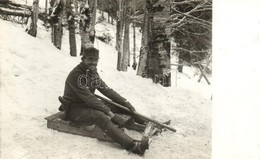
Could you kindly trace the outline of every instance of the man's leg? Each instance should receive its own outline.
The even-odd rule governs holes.
[[[114,125],[110,119],[107,115],[100,111],[88,108],[82,107],[73,107],[75,108],[71,108],[69,113],[68,114],[69,119],[73,121],[84,122],[88,123],[88,124],[92,123],[97,125],[98,126],[109,136],[116,142],[126,149],[138,154],[143,154],[144,152],[148,147],[148,140],[145,146],[137,145],[136,146],[137,141],[136,141],[126,134],[120,129],[115,125]],[[141,151],[132,151],[134,147],[139,147]]]
[[[129,115],[133,118],[135,122],[142,125],[146,125],[147,122],[149,122],[145,119],[136,115],[133,115],[129,112],[114,106],[114,105],[111,104],[107,102],[102,100],[104,103],[105,104],[109,107],[110,107],[111,111],[115,113],[119,113],[127,115]]]

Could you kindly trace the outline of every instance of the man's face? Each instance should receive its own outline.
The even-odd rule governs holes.
[[[91,70],[95,70],[97,66],[98,62],[98,58],[92,57],[86,57],[83,61],[86,66]]]

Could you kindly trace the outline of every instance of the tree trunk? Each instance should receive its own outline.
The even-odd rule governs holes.
[[[129,42],[129,29],[130,21],[127,17],[125,24],[124,36],[123,47],[123,53],[121,70],[123,71],[127,71],[127,67],[129,66],[129,62],[130,56],[129,58],[130,53]]]
[[[81,45],[81,51],[80,55],[83,55],[83,52],[85,48],[93,47],[94,46],[95,32],[94,25],[95,27],[96,15],[96,0],[94,2],[92,1],[86,1],[85,5],[83,8],[82,6],[80,12],[81,16],[80,21]]]
[[[63,28],[62,24],[63,22],[63,18],[65,7],[66,0],[60,0],[61,10],[59,16],[59,21],[57,26],[56,27],[56,37],[55,35],[56,39],[56,44],[55,46],[59,49],[61,49],[62,44]]]
[[[164,86],[171,86],[171,74],[170,53],[170,41],[166,33],[166,29],[165,25],[160,24],[152,22],[150,23],[151,25],[151,31],[148,39],[148,52],[147,69],[148,77],[153,79],[153,82],[158,83],[159,83]],[[148,6],[148,10],[150,10],[150,19],[153,19],[153,15],[152,11],[154,10],[153,6],[154,5],[150,2]],[[146,0],[149,1],[151,0]]]
[[[47,26],[47,22],[48,12],[48,0],[45,0],[45,19],[44,20],[45,26]]]
[[[182,73],[183,71],[183,60],[179,57],[178,63],[179,65],[177,68],[178,72]]]
[[[37,31],[37,24],[39,9],[39,0],[34,0],[33,3],[32,9],[31,20],[30,29],[29,27],[28,34],[29,34],[34,37],[36,37]]]
[[[107,15],[108,23],[110,23],[110,17],[108,12]]]
[[[148,77],[146,66],[147,60],[147,56],[149,47],[148,44],[149,36],[151,29],[151,24],[150,24],[152,19],[150,19],[150,15],[148,14],[151,14],[149,10],[148,9],[148,4],[147,0],[146,1],[146,6],[144,12],[144,22],[142,30],[142,42],[140,50],[139,62],[137,71],[137,75],[144,77]]]
[[[135,24],[133,21],[133,63],[132,67],[135,71],[136,69],[137,64],[136,59],[136,35],[135,28]]]
[[[122,69],[122,56],[123,58],[122,54],[123,50],[122,39],[124,24],[123,19],[123,1],[121,0],[119,0],[119,12],[118,16],[117,29],[117,48],[116,46],[118,53],[117,68],[118,71],[121,71]]]
[[[103,20],[104,16],[104,0],[101,0],[100,4],[101,2],[100,6],[101,16]]]
[[[115,47],[117,51],[119,51],[119,47],[120,33],[120,27],[121,29],[120,25],[121,27],[120,21],[121,19],[119,15],[120,14],[118,10],[117,16],[116,29],[116,46]]]
[[[76,13],[75,8],[73,1],[74,0],[67,0],[67,4],[66,5],[67,7],[66,12],[68,24],[69,34],[70,53],[71,56],[77,56],[77,49],[76,44],[75,29],[76,29],[75,22],[75,17]]]
[[[170,41],[165,31],[166,28],[162,25],[158,24],[154,26],[152,32],[152,37],[150,42],[149,43],[150,48],[149,53],[148,68],[148,76],[153,79],[154,83],[159,83],[164,86],[169,87],[167,86],[171,86],[171,73],[170,54]]]
[[[55,47],[59,49],[61,49],[62,39],[63,31],[62,24],[64,9],[66,1],[64,0],[53,0],[49,2],[52,9],[51,14],[50,16],[52,20],[51,19],[52,35],[52,41]]]
[[[170,42],[167,36],[165,29],[166,29],[164,25],[160,24],[155,24],[153,20],[153,14],[154,10],[153,5],[151,0],[146,0],[146,4],[144,16],[144,23],[142,39],[142,44],[141,48],[140,55],[138,70],[137,74],[146,77],[153,79],[153,82],[162,84],[164,86],[171,86],[171,82],[170,55]]]

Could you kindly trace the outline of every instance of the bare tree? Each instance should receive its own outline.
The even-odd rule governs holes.
[[[33,3],[31,13],[31,15],[30,19],[32,19],[28,22],[32,23],[28,25],[30,25],[28,32],[28,34],[29,34],[34,37],[36,37],[37,31],[37,24],[39,9],[39,0],[34,0]]]
[[[63,30],[62,24],[64,11],[65,10],[64,6],[65,7],[66,0],[52,0],[50,1],[51,11],[51,15],[50,15],[52,31],[52,41],[54,45],[55,46],[59,49],[61,49],[62,42]]]
[[[149,49],[149,41],[147,41],[151,38],[149,37],[151,34],[151,24],[153,17],[152,15],[151,4],[149,0],[146,0],[146,5],[144,11],[143,21],[142,36],[140,52],[139,61],[137,72],[137,75],[144,77],[148,77],[147,68],[147,57]]]
[[[208,57],[211,52],[212,42],[211,44],[212,34],[212,0],[194,0],[192,1],[186,0],[171,1],[171,19],[170,19],[172,31],[171,35],[172,35],[176,44],[174,48],[175,52],[178,52],[179,56],[179,64],[178,68],[179,72],[182,72],[182,68],[185,62],[190,64],[190,65],[194,64],[195,66],[199,67],[197,63],[203,60]]]
[[[82,3],[81,2],[80,11],[80,26],[81,44],[81,55],[83,54],[83,50],[86,48],[92,47],[94,45],[95,33],[95,28],[94,28],[96,20],[96,7],[97,1],[92,1],[88,0]]]
[[[74,0],[67,0],[66,7],[66,14],[68,23],[69,35],[70,51],[70,55],[73,56],[77,56],[77,49],[76,44],[75,29],[76,29],[75,20],[76,12],[75,7]]]
[[[116,48],[118,52],[117,69],[119,71],[123,70],[122,69],[123,48],[122,38],[124,25],[123,16],[124,18],[123,12],[124,6],[123,8],[124,4],[124,0],[118,0],[118,4],[119,8],[117,15],[118,15],[117,24],[116,29],[117,27],[117,31],[116,38],[117,36],[116,43]]]

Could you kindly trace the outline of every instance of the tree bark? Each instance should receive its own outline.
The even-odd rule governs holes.
[[[111,19],[111,24],[114,25],[114,20],[112,16]]]
[[[137,74],[146,77],[150,78],[154,81],[153,82],[162,84],[164,86],[171,86],[171,81],[170,48],[170,42],[167,36],[165,29],[166,29],[164,25],[160,24],[155,24],[153,20],[153,16],[155,9],[151,0],[146,0],[146,4],[144,16],[144,23],[142,39],[142,44],[140,54],[139,64]]]
[[[62,43],[63,29],[62,25],[63,21],[63,17],[65,8],[64,9],[66,1],[67,0],[60,0],[61,6],[61,11],[59,15],[59,21],[57,26],[56,27],[56,44],[55,46],[59,49],[61,49]]]
[[[129,55],[130,55],[129,40],[129,29],[130,21],[127,17],[125,24],[124,36],[123,47],[123,53],[121,70],[123,71],[127,71],[127,67],[129,66],[129,58],[130,60]]]
[[[135,28],[135,24],[133,21],[133,63],[132,67],[135,71],[137,66],[136,57],[136,35]]]
[[[75,8],[73,1],[74,0],[67,0],[67,4],[66,5],[67,7],[66,12],[68,24],[69,34],[70,53],[71,56],[77,56],[77,49],[76,44],[75,29],[76,29],[75,22],[75,17],[76,13]]]
[[[117,29],[117,41],[116,46],[118,53],[117,68],[118,71],[121,71],[122,65],[122,56],[123,58],[122,54],[123,50],[122,41],[122,36],[124,24],[123,21],[123,1],[121,0],[119,0],[119,10],[118,14]]]
[[[32,9],[32,13],[30,19],[31,17],[31,22],[30,27],[28,31],[28,35],[29,34],[34,37],[36,37],[37,33],[37,24],[39,9],[39,0],[34,0],[33,3]]]
[[[51,15],[50,15],[52,19],[51,25],[52,29],[52,41],[55,47],[59,49],[61,49],[62,41],[63,32],[62,23],[65,6],[66,1],[64,0],[52,0],[54,1],[50,1],[50,5],[52,9]]]
[[[101,4],[100,9],[101,7],[100,11],[101,9],[101,15],[103,19],[104,17],[104,0],[101,0]]]
[[[150,24],[152,19],[150,19],[150,16],[151,12],[148,8],[148,1],[150,0],[146,0],[146,6],[144,10],[144,22],[142,30],[142,38],[140,51],[139,62],[137,71],[137,75],[144,77],[148,77],[146,66],[147,60],[148,48],[149,50],[148,42],[149,36],[151,29],[151,24]]]
[[[44,20],[45,26],[47,26],[47,22],[48,12],[48,0],[45,0],[45,13]]]
[[[170,41],[165,31],[166,28],[162,25],[158,24],[153,26],[151,42],[150,40],[149,44],[150,48],[149,52],[148,69],[148,76],[153,79],[154,83],[159,83],[164,86],[169,87],[167,86],[171,86],[171,73],[170,54]]]
[[[95,27],[94,29],[96,18],[96,0],[93,2],[94,1],[89,1],[87,0],[84,7],[81,7],[81,11],[80,12],[81,16],[80,21],[81,44],[81,48],[80,55],[83,55],[84,49],[87,48],[92,47],[94,46],[95,32]]]

